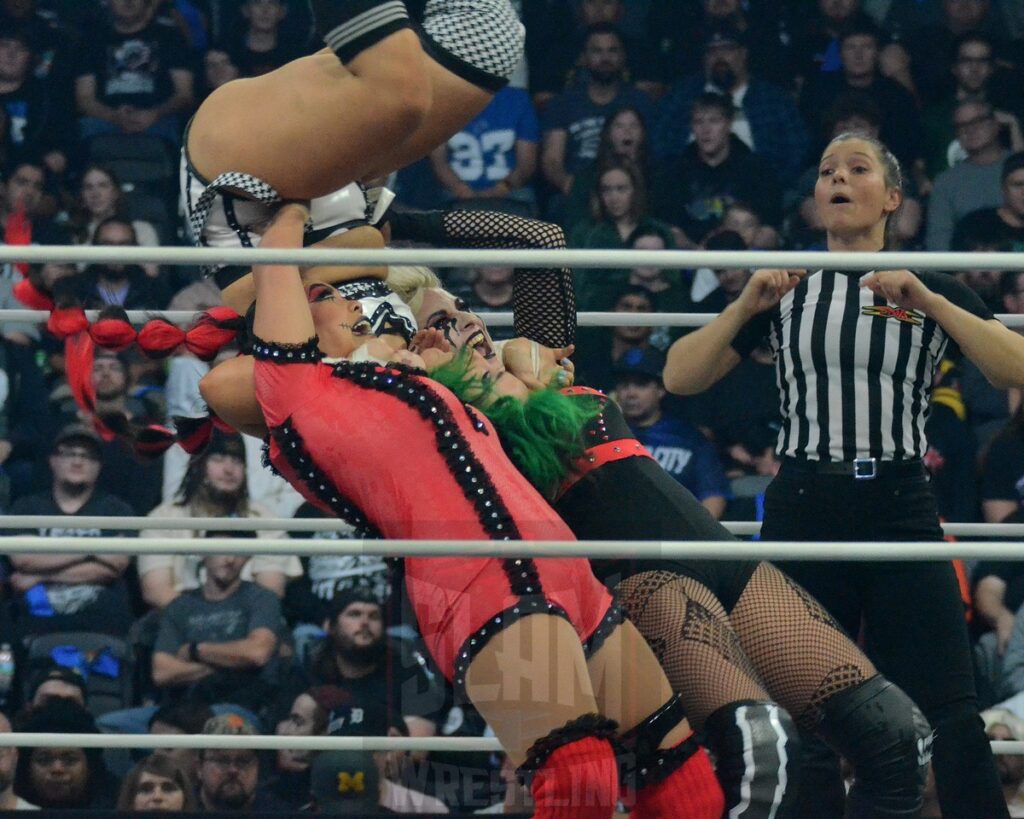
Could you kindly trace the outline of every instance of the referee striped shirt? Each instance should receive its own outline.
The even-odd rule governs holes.
[[[927,448],[924,430],[935,373],[942,357],[959,354],[955,343],[936,322],[917,311],[898,309],[859,285],[862,273],[822,271],[809,275],[774,308],[754,317],[740,331],[731,346],[744,357],[767,338],[775,361],[782,416],[777,452],[783,456],[822,461],[846,461],[869,457],[888,460],[921,458]],[[916,274],[928,288],[983,319],[994,318],[977,294],[945,273],[922,272]]]

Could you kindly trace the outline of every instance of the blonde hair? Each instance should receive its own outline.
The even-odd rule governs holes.
[[[416,313],[421,305],[424,290],[444,287],[434,271],[427,267],[418,266],[394,265],[389,267],[386,283],[396,295]]]

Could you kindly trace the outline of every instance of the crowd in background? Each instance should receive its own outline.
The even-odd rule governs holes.
[[[820,151],[833,135],[858,130],[884,139],[902,163],[907,194],[890,235],[892,249],[1015,251],[1024,248],[1024,6],[1023,0],[845,0],[513,0],[527,28],[527,55],[515,78],[474,121],[425,159],[389,178],[400,208],[496,209],[557,222],[575,248],[757,250],[823,248],[812,194]],[[203,733],[482,735],[487,727],[449,689],[419,646],[391,567],[376,558],[121,556],[16,555],[3,561],[0,631],[0,731]],[[159,245],[189,243],[178,215],[177,164],[183,130],[198,103],[226,82],[267,72],[317,48],[308,0],[0,0],[0,239],[4,244]],[[122,536],[124,532],[75,525],[74,516],[317,517],[318,513],[260,465],[260,442],[219,433],[197,457],[175,450],[149,462],[96,435],[79,411],[64,375],[63,346],[31,321],[0,324],[0,512],[68,517],[39,535]],[[497,757],[225,752],[174,752],[146,757],[82,749],[0,751],[0,810],[19,806],[282,810],[360,799],[399,812],[526,811],[527,796]],[[661,382],[665,351],[684,327],[624,327],[580,331],[577,381],[614,392],[638,438],[718,519],[755,520],[762,490],[775,472],[779,415],[772,355],[758,350],[711,390],[686,400],[667,397]],[[1024,412],[1018,392],[995,390],[973,364],[950,359],[937,372],[926,462],[947,521],[1024,522]],[[964,566],[965,611],[976,633],[979,680],[992,736],[1024,739],[1024,563]],[[24,275],[45,293],[92,308],[201,310],[219,303],[217,288],[193,269],[152,265],[43,265],[0,269],[0,308],[20,307],[12,291]],[[574,271],[580,311],[718,313],[739,295],[751,270],[627,268]],[[146,423],[202,413],[197,383],[210,366],[185,352],[157,362],[126,352],[97,354],[93,375],[97,406]],[[511,309],[513,269],[440,270],[448,288],[482,313]],[[997,313],[1024,314],[1024,274],[979,268],[954,272]],[[152,530],[146,538],[254,536],[255,532]],[[1011,793],[1024,776],[1010,759],[1001,763]]]

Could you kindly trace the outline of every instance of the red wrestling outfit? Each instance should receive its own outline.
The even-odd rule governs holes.
[[[364,535],[376,531],[386,538],[435,540],[574,539],[569,529],[508,459],[490,422],[444,387],[411,370],[372,363],[324,362],[314,340],[300,346],[254,345],[256,393],[271,434],[269,454],[271,464],[311,502],[332,515],[360,522]],[[468,664],[491,636],[524,616],[538,612],[566,617],[591,652],[623,618],[606,589],[595,579],[585,559],[505,559],[464,557],[405,559],[406,586],[424,639],[442,672],[461,689]]]

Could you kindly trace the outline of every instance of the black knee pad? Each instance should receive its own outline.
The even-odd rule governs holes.
[[[783,819],[794,816],[799,785],[800,743],[797,727],[788,712],[774,703],[750,700],[731,703],[718,709],[707,718],[704,725],[707,746],[714,756],[716,773],[726,797],[727,815],[733,819]]]
[[[913,817],[920,811],[932,752],[932,730],[924,715],[903,691],[879,674],[865,682],[835,694],[823,705],[820,726],[821,734],[831,747],[853,765],[855,778],[848,796],[847,816],[857,819],[880,817]]]
[[[471,83],[490,91],[500,90],[508,81],[522,57],[525,40],[525,30],[509,0],[427,0],[423,14],[422,25],[425,50],[438,62],[450,71]]]
[[[670,749],[660,749],[659,746],[670,731],[686,717],[680,696],[675,694],[671,699],[637,726],[618,738],[617,749],[621,786],[633,791],[661,781],[669,776],[684,764],[700,747],[695,738],[691,737]]]
[[[337,54],[342,63],[347,63],[358,54],[398,30],[411,27],[408,13],[402,0],[312,0],[315,21],[318,32],[328,47]]]

